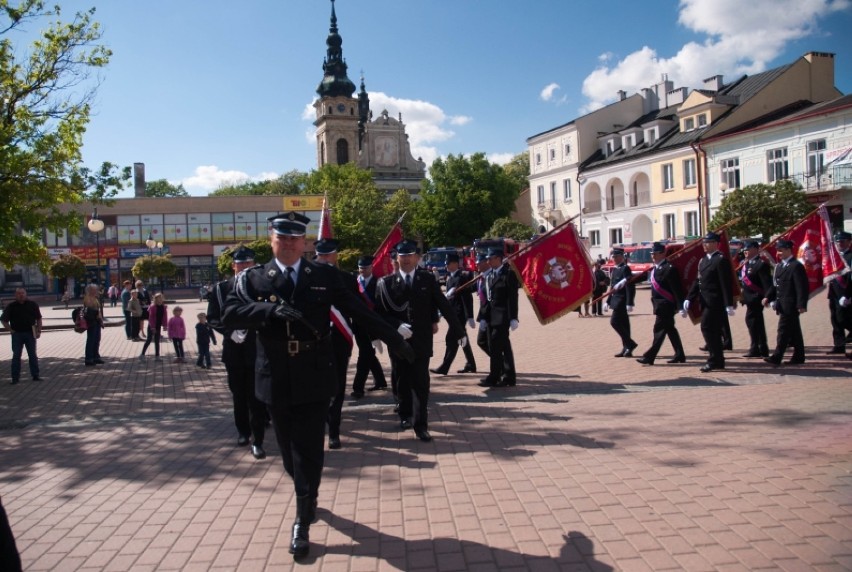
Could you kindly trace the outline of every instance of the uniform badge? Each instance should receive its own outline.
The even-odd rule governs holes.
[[[276,295],[275,296],[274,294],[269,297],[269,301],[274,303],[277,302],[278,299]]]
[[[306,267],[305,270],[305,274],[309,274],[311,273],[311,269],[308,267]]]
[[[288,219],[292,221],[295,220],[295,213],[291,212],[288,216]]]
[[[277,272],[273,269],[270,269],[268,272],[268,277],[270,278],[274,278]]]

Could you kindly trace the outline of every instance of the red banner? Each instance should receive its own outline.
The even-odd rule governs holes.
[[[327,205],[327,194],[323,199],[317,240],[329,239],[334,237],[330,219],[330,212]]]
[[[373,276],[377,279],[394,272],[390,257],[390,253],[397,244],[403,240],[403,234],[401,225],[398,221],[392,228],[382,243],[375,252],[373,266]]]
[[[560,226],[537,239],[514,256],[509,258],[509,262],[517,275],[535,311],[540,323],[547,324],[574,310],[590,297],[594,287],[593,271],[589,256],[579,237],[573,224],[569,222]]]
[[[112,246],[100,245],[100,253],[98,253],[98,248],[94,246],[74,246],[70,247],[71,253],[79,257],[87,265],[92,266],[96,265],[99,255],[101,264],[105,264],[108,259],[113,258],[115,259],[119,258],[119,250],[117,246]]]

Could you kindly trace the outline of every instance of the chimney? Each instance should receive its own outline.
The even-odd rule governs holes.
[[[719,91],[723,86],[723,75],[715,75],[710,77],[703,80],[704,84],[704,89],[712,91]]]
[[[135,197],[138,198],[146,197],[145,190],[145,164],[138,162],[133,164]]]
[[[618,96],[618,100],[620,101],[624,101],[622,100],[626,99],[626,91],[624,90],[618,90],[617,94]]]
[[[667,95],[667,102],[669,106],[674,105],[680,104],[684,102],[687,96],[687,87],[682,87],[671,91]]]

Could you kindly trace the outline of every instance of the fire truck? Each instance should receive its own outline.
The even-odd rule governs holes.
[[[625,252],[625,258],[627,263],[634,274],[636,274],[650,271],[654,265],[651,255],[652,241],[637,243],[615,244],[612,248],[622,248]],[[667,245],[665,253],[667,256],[683,248],[683,243],[660,241]],[[614,261],[610,257],[602,266],[602,269],[609,277],[615,265]]]
[[[502,238],[487,238],[475,239],[471,248],[465,257],[465,269],[472,271],[476,271],[476,257],[480,254],[486,254],[487,250],[497,249],[502,251],[504,257],[519,251],[522,245],[513,239],[500,237]]]

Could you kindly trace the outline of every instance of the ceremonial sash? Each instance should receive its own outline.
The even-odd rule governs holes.
[[[677,305],[675,300],[673,294],[662,288],[662,287],[657,281],[655,277],[655,270],[651,272],[650,278],[651,284],[653,289],[665,299],[671,303]]]
[[[373,301],[371,300],[369,295],[365,288],[364,283],[360,276],[357,281],[358,285],[359,291],[365,302],[370,309],[373,310],[375,305]]]
[[[336,307],[331,306],[330,311],[330,315],[331,321],[347,342],[351,349],[353,345],[353,333],[347,321]]]
[[[763,289],[756,285],[748,278],[747,271],[747,262],[743,268],[741,277],[743,285],[744,285],[754,292],[762,295],[764,293]]]

